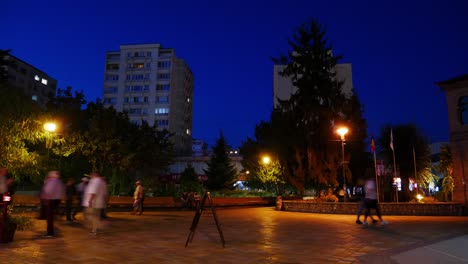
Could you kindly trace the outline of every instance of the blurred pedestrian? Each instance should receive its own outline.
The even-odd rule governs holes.
[[[82,204],[85,208],[85,219],[88,226],[90,226],[92,234],[96,235],[100,224],[100,217],[101,209],[106,207],[106,197],[107,189],[106,185],[100,176],[97,172],[93,172],[89,174],[90,179],[84,193],[84,198]]]
[[[362,213],[366,208],[365,189],[364,184],[365,186],[365,182],[363,178],[359,178],[356,186],[353,190],[353,196],[357,198],[359,203],[358,207],[357,212],[356,224],[362,224],[361,220],[360,222],[360,217]],[[373,219],[372,215],[369,215],[373,223],[377,223],[377,220]]]
[[[367,179],[367,180],[364,187],[366,208],[366,211],[363,224],[368,226],[367,218],[370,214],[370,210],[373,209],[376,211],[376,214],[380,221],[381,225],[385,225],[389,223],[388,222],[383,220],[381,214],[377,200],[376,184],[375,180],[373,176],[372,176]]]
[[[78,200],[78,204],[77,207],[76,207],[72,217],[73,220],[76,220],[76,214],[81,211],[81,212],[85,211],[83,209],[83,205],[82,205],[84,197],[84,192],[86,188],[89,181],[89,178],[87,177],[83,177],[82,176],[81,181],[76,187],[76,195]]]
[[[138,181],[134,184],[136,184],[136,187],[134,193],[134,208],[132,214],[136,214],[137,213],[140,215],[142,215],[143,211],[144,193],[144,188],[141,183],[141,181]]]
[[[65,195],[65,188],[64,184],[60,180],[60,171],[49,171],[46,179],[41,191],[40,197],[43,202],[43,206],[45,206],[45,210],[47,222],[47,234],[43,237],[55,237],[54,224],[54,220],[57,209],[61,201]]]
[[[100,218],[103,219],[107,218],[107,216],[106,209],[108,204],[109,198],[108,192],[107,185],[106,177],[105,176],[101,176],[101,178],[103,181],[105,185],[105,205],[101,210],[100,214]]]
[[[66,186],[66,219],[68,222],[72,222],[74,217],[73,216],[72,214],[76,214],[73,212],[77,209],[73,210],[73,204],[74,198],[76,193],[75,182],[73,178],[69,178],[67,181]]]

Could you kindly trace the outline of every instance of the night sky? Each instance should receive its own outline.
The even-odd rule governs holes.
[[[255,125],[264,120],[268,120],[272,107],[273,64],[270,58],[288,52],[287,40],[291,38],[295,28],[313,16],[327,27],[327,36],[334,48],[334,54],[344,55],[342,63],[353,63],[353,84],[364,106],[370,135],[377,135],[384,124],[416,123],[432,142],[448,140],[448,126],[445,94],[433,83],[468,73],[468,0],[424,1],[270,1],[114,1],[36,1],[2,1],[0,16],[0,49],[13,49],[12,54],[43,70],[58,80],[58,86],[64,88],[68,86],[84,91],[88,102],[102,97],[105,56],[107,51],[118,50],[121,44],[159,43],[166,47],[175,49],[177,56],[186,60],[195,77],[193,124],[193,137],[214,144],[221,128],[229,144],[237,148],[248,136],[253,137]]]

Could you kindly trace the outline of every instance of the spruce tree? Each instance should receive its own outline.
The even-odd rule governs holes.
[[[234,179],[237,174],[236,170],[232,164],[228,155],[228,148],[229,148],[222,132],[221,131],[220,136],[215,145],[212,149],[213,153],[209,162],[207,162],[208,168],[204,171],[208,177],[207,185],[208,189],[213,190],[219,190],[227,187],[232,184]]]
[[[285,168],[285,176],[302,194],[307,186],[319,189],[341,185],[341,157],[340,144],[336,142],[339,138],[335,132],[337,124],[344,124],[351,128],[350,133],[346,139],[361,144],[355,144],[363,150],[363,141],[366,136],[366,123],[362,116],[362,107],[359,101],[352,91],[342,91],[344,81],[338,78],[336,72],[336,66],[341,57],[333,54],[332,47],[326,39],[324,27],[314,19],[298,27],[289,42],[290,50],[287,55],[274,59],[275,63],[287,66],[280,74],[291,79],[293,84],[297,89],[288,100],[279,100],[280,104],[272,113],[271,122],[270,143],[274,146]],[[351,173],[347,167],[347,183],[351,180]],[[351,157],[347,153],[346,161]]]

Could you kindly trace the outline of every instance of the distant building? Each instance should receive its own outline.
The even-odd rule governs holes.
[[[201,140],[192,140],[192,156],[208,156],[209,154],[208,145],[205,141]]]
[[[297,91],[297,87],[294,86],[291,78],[283,76],[280,73],[288,66],[284,65],[274,65],[273,72],[273,104],[275,108],[279,106],[279,102],[278,99],[283,100],[287,100]],[[352,64],[337,64],[335,68],[336,73],[338,80],[343,81],[342,90],[346,96],[351,97],[352,95],[353,84],[352,79]]]
[[[189,67],[184,60],[177,57],[174,50],[169,48],[164,48],[159,44],[140,44],[138,45],[121,45],[119,51],[107,52],[106,56],[103,95],[103,102],[105,106],[112,106],[118,111],[127,112],[132,122],[139,124],[144,120],[150,125],[156,124],[158,128],[167,129],[174,134],[173,141],[176,154],[181,155],[187,155],[191,153],[193,98],[193,90],[194,86],[193,75]]]
[[[453,194],[453,201],[463,204],[467,207],[468,203],[467,183],[468,179],[468,74],[436,83],[445,92],[448,110],[448,117],[450,132],[450,146],[453,164],[453,175],[455,188]]]
[[[56,95],[57,81],[49,75],[43,71],[20,59],[12,55],[8,55],[4,58],[7,62],[6,69],[9,84],[23,90],[24,94],[30,97],[32,101],[37,102],[40,106],[45,107],[50,98]]]

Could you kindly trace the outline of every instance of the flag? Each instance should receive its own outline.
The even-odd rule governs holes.
[[[372,137],[371,140],[371,152],[374,153],[375,151],[375,144],[374,137]]]
[[[393,138],[393,133],[391,128],[390,139],[390,147],[392,150],[393,151],[394,151]]]

